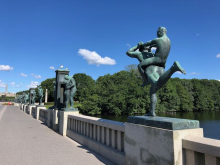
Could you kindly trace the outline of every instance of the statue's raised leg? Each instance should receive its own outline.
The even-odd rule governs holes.
[[[174,73],[177,71],[179,71],[184,74],[186,74],[185,70],[182,68],[178,61],[175,61],[171,67],[163,74],[161,75],[159,79],[156,83],[155,86],[156,84],[156,90],[159,90],[170,78],[173,74]]]

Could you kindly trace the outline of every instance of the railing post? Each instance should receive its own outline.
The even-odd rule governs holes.
[[[117,150],[121,151],[122,147],[121,149],[121,131],[117,131]]]
[[[102,143],[105,144],[105,140],[106,142],[105,137],[105,127],[101,127],[102,131],[101,130],[102,138]]]
[[[90,123],[87,123],[87,125],[86,136],[89,137],[89,129]]]
[[[83,134],[83,126],[84,122],[82,120],[81,123],[81,132],[80,130],[81,134]]]
[[[116,147],[116,135],[115,130],[112,129],[111,137],[112,135],[111,140],[111,147],[115,149]]]
[[[94,125],[93,126],[93,139],[96,140],[96,133],[97,129],[95,128],[98,126]]]
[[[92,134],[93,128],[92,130],[93,124],[90,124],[90,131],[89,129],[90,134],[89,137],[92,138]]]
[[[100,136],[101,138],[100,131],[100,127],[101,126],[97,125],[97,141],[100,142]]]
[[[109,128],[106,128],[106,145],[109,146],[110,146],[110,137],[109,139],[110,132]]]
[[[217,165],[216,161],[216,157],[214,156],[210,156],[212,155],[205,154],[205,164],[208,165]]]
[[[186,149],[185,148],[185,153],[186,161],[185,159],[186,165],[195,165],[195,155],[194,151],[193,151]]]
[[[86,124],[88,123],[84,122],[83,127],[84,127],[83,131],[83,135],[86,136]]]

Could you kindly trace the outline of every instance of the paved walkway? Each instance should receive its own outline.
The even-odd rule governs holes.
[[[3,165],[92,165],[107,164],[112,165],[112,163],[106,159],[85,147],[66,137],[63,137],[32,117],[17,108],[13,106],[6,106],[0,105],[0,164]]]

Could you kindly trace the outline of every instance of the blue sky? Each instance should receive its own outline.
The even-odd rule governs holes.
[[[8,92],[15,92],[26,90],[39,84],[46,79],[55,77],[55,71],[61,64],[70,70],[70,75],[77,73],[85,73],[95,79],[108,73],[112,74],[122,70],[128,65],[133,64],[138,64],[138,60],[128,57],[125,53],[129,48],[134,46],[140,41],[145,42],[156,38],[156,32],[159,26],[163,26],[167,28],[167,34],[171,41],[171,50],[166,65],[168,69],[176,59],[185,68],[187,75],[175,73],[173,77],[185,78],[212,79],[220,80],[220,48],[219,44],[220,32],[219,28],[220,24],[220,12],[219,8],[220,4],[220,0],[186,0],[182,1],[172,0],[167,1],[161,0],[154,1],[142,0],[82,0],[18,0],[0,0],[0,93],[5,91],[5,84],[8,84]]]

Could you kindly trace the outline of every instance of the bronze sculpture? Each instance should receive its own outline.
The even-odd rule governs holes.
[[[138,66],[139,71],[144,81],[143,85],[142,86],[146,85],[151,84],[150,93],[150,112],[145,115],[148,116],[156,116],[155,111],[157,100],[156,92],[167,82],[174,72],[179,71],[184,74],[186,74],[185,70],[182,68],[178,61],[175,61],[171,67],[165,72],[165,67],[166,61],[170,51],[171,43],[168,37],[167,36],[167,31],[165,27],[159,27],[157,31],[157,38],[146,43],[140,42],[135,46],[127,51],[126,53],[129,57],[136,58],[138,59],[140,63]],[[151,53],[151,48],[156,46],[156,50],[155,54]],[[135,50],[139,49],[139,52]]]

